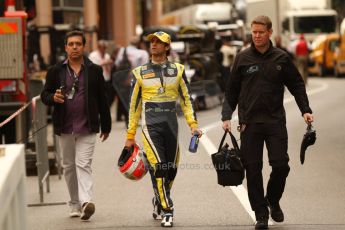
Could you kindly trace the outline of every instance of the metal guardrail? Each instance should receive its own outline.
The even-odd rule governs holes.
[[[28,207],[38,206],[57,205],[65,205],[67,202],[44,203],[44,185],[46,185],[46,189],[48,194],[50,191],[50,174],[48,154],[47,131],[47,112],[46,107],[41,100],[40,96],[33,97],[31,102],[32,106],[32,126],[34,134],[35,145],[36,157],[36,162],[38,181],[39,189],[40,203],[36,204],[28,204]],[[61,179],[62,170],[61,163],[61,157],[60,152],[58,146],[58,140],[56,136],[53,136],[54,142],[55,156],[57,160],[58,172],[59,179]]]
[[[47,190],[48,194],[50,192],[49,173],[48,147],[47,140],[47,130],[40,128],[47,126],[47,119],[46,108],[41,99],[40,96],[35,96],[37,97],[32,98],[32,120],[33,130],[40,130],[34,135],[35,142],[35,146],[37,157],[37,163],[36,163],[38,175],[39,192],[40,198],[40,202],[44,203],[43,192],[44,183],[46,182]]]
[[[46,185],[46,189],[49,194],[50,190],[50,176],[49,157],[48,151],[54,151],[55,158],[57,163],[58,174],[58,178],[61,179],[62,172],[61,157],[59,149],[58,140],[57,136],[53,134],[53,150],[48,145],[47,136],[48,138],[47,129],[47,122],[48,118],[47,111],[47,107],[43,103],[39,95],[43,88],[44,82],[42,79],[36,79],[34,78],[30,80],[30,93],[32,96],[31,104],[32,118],[32,134],[35,143],[36,163],[38,180],[39,190],[40,203],[34,204],[28,204],[29,207],[35,206],[58,205],[63,205],[67,202],[44,203],[44,185]]]

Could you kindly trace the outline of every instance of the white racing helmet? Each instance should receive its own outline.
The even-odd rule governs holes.
[[[149,165],[145,154],[138,144],[136,144],[130,148],[126,148],[126,147],[123,149],[118,161],[118,166],[121,173],[127,178],[131,180],[138,180],[145,176],[148,170]]]

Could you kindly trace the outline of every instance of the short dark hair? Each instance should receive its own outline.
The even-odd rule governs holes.
[[[68,38],[75,36],[79,36],[82,37],[82,42],[84,46],[86,44],[86,40],[85,36],[83,32],[79,30],[72,30],[74,31],[70,31],[66,33],[64,40],[64,44],[67,45],[67,42]]]
[[[252,20],[251,25],[252,26],[254,24],[258,24],[265,25],[267,29],[272,29],[272,22],[270,18],[268,16],[264,15],[261,15],[256,17]]]
[[[169,56],[171,53],[171,48],[170,44],[165,43],[166,46],[169,46],[169,48],[166,52],[166,56]]]

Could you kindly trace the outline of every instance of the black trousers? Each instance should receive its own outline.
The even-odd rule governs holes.
[[[266,191],[266,196],[269,202],[273,204],[279,202],[283,194],[287,177],[290,169],[288,164],[289,158],[287,151],[288,147],[288,137],[285,123],[265,124],[259,123],[261,124],[249,124],[241,134],[241,147],[242,159],[246,172],[248,195],[252,210],[255,211],[256,215],[261,215],[268,216],[268,210],[264,192],[262,172],[263,162],[263,148],[265,142],[268,152],[269,163],[272,168]]]

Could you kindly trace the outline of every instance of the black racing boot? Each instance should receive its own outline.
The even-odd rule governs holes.
[[[270,203],[267,197],[266,199],[267,203],[270,210],[270,214],[272,219],[276,222],[283,222],[284,220],[284,214],[279,204],[279,202],[277,203]]]
[[[268,217],[266,216],[257,216],[256,218],[255,229],[268,229]]]

